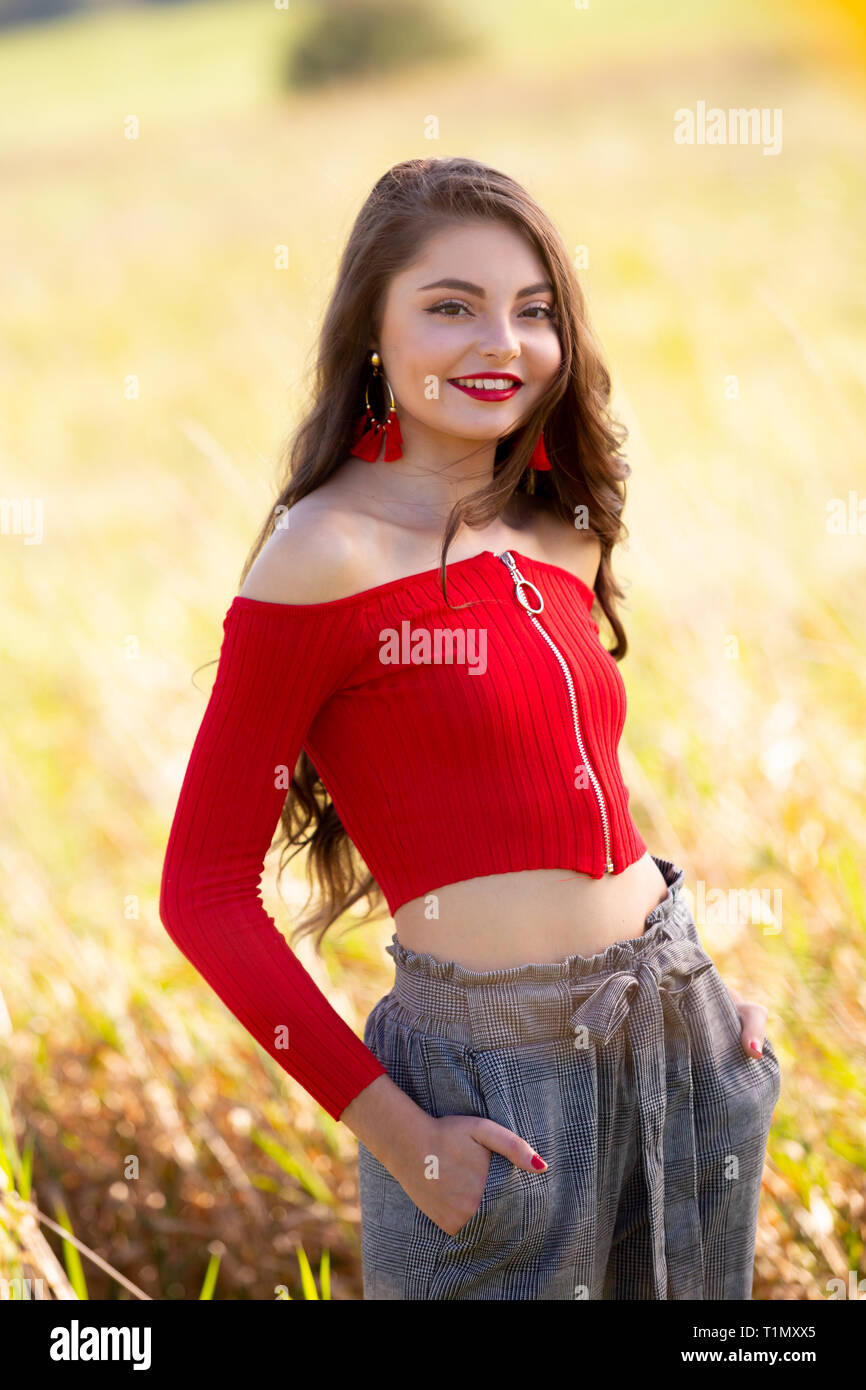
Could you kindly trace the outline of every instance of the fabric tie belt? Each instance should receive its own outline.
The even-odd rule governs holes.
[[[698,942],[684,937],[660,942],[658,946],[636,954],[630,968],[590,975],[570,982],[573,1000],[582,1000],[568,1019],[578,1047],[588,1038],[603,1048],[626,1023],[633,1065],[647,1201],[653,1272],[653,1299],[702,1299],[704,1294],[701,1221],[698,1208],[691,1055],[688,1029],[677,998],[701,973],[713,969],[713,962]]]

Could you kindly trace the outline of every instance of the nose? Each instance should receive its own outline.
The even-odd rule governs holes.
[[[519,355],[520,347],[516,345],[506,346],[490,346],[489,344],[479,343],[478,350],[481,357],[493,367],[505,368]]]
[[[519,339],[507,315],[500,319],[496,319],[492,316],[485,321],[477,345],[479,353],[493,364],[505,366],[521,353]]]

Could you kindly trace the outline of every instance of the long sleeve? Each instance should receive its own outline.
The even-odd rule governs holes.
[[[228,610],[215,682],[188,763],[166,849],[160,890],[160,918],[170,937],[252,1036],[336,1120],[352,1099],[386,1069],[334,1009],[275,926],[260,898],[260,881],[300,749],[317,712],[348,673],[356,646],[351,605],[282,605],[237,597]]]

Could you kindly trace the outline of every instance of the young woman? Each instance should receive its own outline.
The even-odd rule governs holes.
[[[631,816],[616,752],[625,717],[625,689],[617,664],[627,652],[610,552],[623,533],[624,429],[608,416],[610,385],[566,251],[551,221],[514,179],[469,159],[415,159],[391,168],[374,187],[351,230],[321,334],[314,404],[295,436],[286,483],[254,546],[227,616],[214,688],[187,769],[164,861],[160,911],[167,932],[254,1037],[326,1110],[358,1136],[364,1293],[367,1299],[749,1299],[763,1158],[781,1076],[761,1005],[735,1002],[700,943],[677,864],[649,852]],[[257,886],[278,820],[288,845],[308,847],[322,908],[296,931],[326,929],[353,903],[386,901],[394,920],[395,985],[371,1010],[362,1042],[329,1004],[263,909]],[[597,603],[617,639],[608,651],[591,614]]]

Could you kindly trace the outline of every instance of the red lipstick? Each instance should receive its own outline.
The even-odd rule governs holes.
[[[484,373],[468,374],[460,378],[448,378],[448,383],[475,399],[493,402],[505,401],[513,397],[522,386],[522,380],[511,373],[503,372],[486,372]],[[476,385],[468,385],[469,382],[484,382],[482,381],[510,382],[507,387],[492,388]]]

